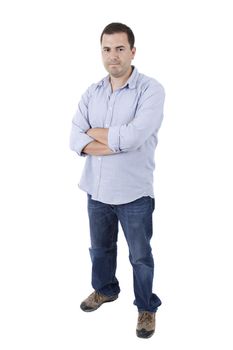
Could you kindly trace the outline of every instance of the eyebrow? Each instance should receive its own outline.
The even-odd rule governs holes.
[[[121,48],[125,48],[125,46],[123,45],[121,45],[114,48],[118,49]],[[104,46],[103,49],[112,49],[110,47],[106,46]]]

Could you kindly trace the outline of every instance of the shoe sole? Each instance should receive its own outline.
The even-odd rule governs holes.
[[[102,305],[105,303],[112,302],[116,300],[117,298],[118,300],[118,296],[113,299],[107,300],[102,302],[101,304],[94,308],[85,308],[85,305],[82,305],[81,303],[80,307],[82,311],[87,312],[91,312],[96,310]]]
[[[136,329],[136,333],[137,337],[145,339],[152,337],[154,333],[154,329],[153,331],[147,331],[144,329],[140,330],[141,331],[137,330]]]

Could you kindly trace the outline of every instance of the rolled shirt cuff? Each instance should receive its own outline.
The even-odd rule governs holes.
[[[77,151],[78,155],[84,157],[85,157],[88,155],[82,152],[82,151],[87,145],[93,141],[94,141],[94,139],[85,134],[88,137],[84,139],[86,140],[82,140],[79,145],[79,147]]]
[[[93,141],[94,141],[94,139],[85,133],[83,132],[76,133],[78,132],[71,134],[70,144],[70,148],[74,151],[80,156],[87,156],[82,151],[85,147],[88,144]]]

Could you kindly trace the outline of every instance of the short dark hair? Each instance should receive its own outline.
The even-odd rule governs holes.
[[[111,34],[123,32],[127,34],[129,44],[131,49],[134,47],[135,39],[133,32],[127,25],[121,23],[115,22],[113,23],[111,23],[106,26],[103,31],[100,38],[100,42],[102,43],[102,39],[104,34]]]

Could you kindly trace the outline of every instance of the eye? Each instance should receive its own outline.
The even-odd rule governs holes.
[[[103,48],[103,52],[109,52],[110,50],[110,48],[105,48],[107,47]]]

